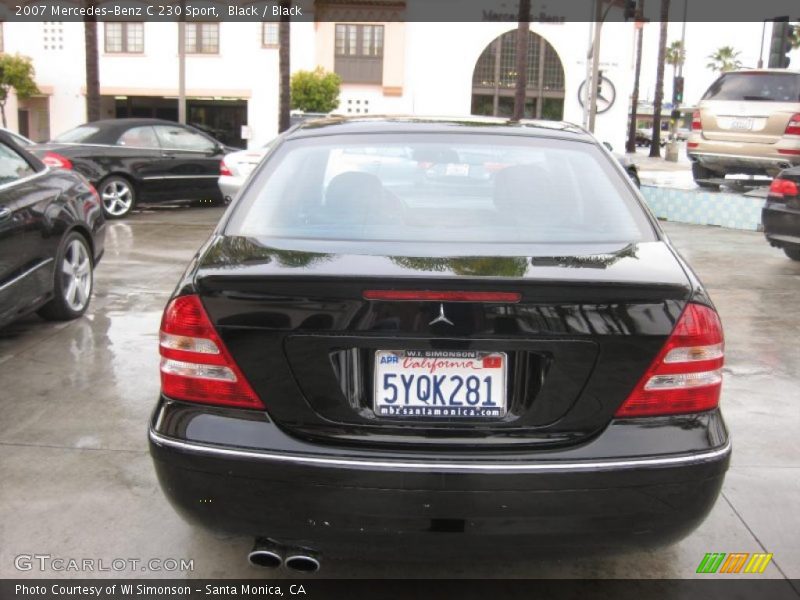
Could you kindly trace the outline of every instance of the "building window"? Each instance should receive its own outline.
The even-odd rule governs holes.
[[[264,22],[262,25],[262,47],[267,48],[276,48],[279,44],[279,23],[270,23]]]
[[[219,54],[219,23],[185,23],[185,52],[191,54]]]
[[[43,22],[43,50],[63,50],[64,46],[63,33],[63,22]]]
[[[487,46],[479,57],[473,72],[472,115],[512,116],[517,78],[516,69],[517,30],[511,30],[498,37]],[[559,56],[546,39],[530,31],[528,42],[528,62],[524,117],[557,120],[562,119],[565,95],[565,71]]]
[[[108,22],[104,24],[104,45],[106,53],[144,53],[144,24],[135,22],[117,23]]]
[[[384,41],[384,25],[336,24],[335,33],[335,71],[342,77],[342,81],[346,83],[382,83],[382,76]]]

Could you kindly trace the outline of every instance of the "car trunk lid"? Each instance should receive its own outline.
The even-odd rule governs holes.
[[[382,445],[437,445],[498,447],[523,444],[546,446],[577,443],[606,426],[667,339],[691,291],[689,280],[667,244],[656,242],[577,249],[564,246],[549,254],[463,257],[447,255],[423,258],[385,254],[324,253],[277,249],[242,237],[220,237],[210,244],[197,271],[195,285],[210,316],[230,352],[276,422],[294,434],[327,442]],[[495,418],[383,416],[374,408],[376,363],[387,355],[434,357],[472,356],[476,359],[504,357],[507,412]],[[412,292],[469,292],[519,294],[519,301],[367,300],[369,290],[404,290]],[[447,322],[436,321],[444,313]]]

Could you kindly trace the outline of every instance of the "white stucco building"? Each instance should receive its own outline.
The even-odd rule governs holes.
[[[339,112],[346,114],[405,114],[428,115],[509,114],[513,105],[515,22],[405,23],[397,2],[382,8],[378,2],[356,8],[318,1],[313,4],[316,22],[292,22],[291,62],[293,71],[321,66],[342,76],[343,82]],[[187,23],[186,89],[188,100],[188,122],[206,127],[229,143],[257,146],[277,133],[278,71],[277,25],[255,22]],[[178,84],[178,23],[98,23],[100,80],[103,117],[148,116],[176,119]],[[12,98],[6,109],[9,127],[40,141],[85,122],[84,36],[82,23],[3,23],[3,51],[31,56],[42,96],[19,102]],[[581,122],[584,116],[578,92],[585,77],[589,23],[531,23],[527,115]],[[634,23],[605,23],[603,30],[600,66],[604,78],[602,112],[596,117],[596,135],[616,148],[623,148],[633,80],[635,40]],[[642,98],[651,97],[655,56],[651,56],[658,24],[646,25]],[[758,55],[758,47],[750,48],[762,33],[760,24],[738,24],[737,37],[745,46],[746,56]],[[703,91],[714,77],[712,72],[697,75],[686,87]],[[742,27],[751,25],[752,36],[742,36]],[[671,39],[680,33],[672,23]]]

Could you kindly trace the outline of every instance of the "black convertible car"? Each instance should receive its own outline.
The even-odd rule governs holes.
[[[86,177],[99,191],[106,216],[110,218],[121,218],[128,214],[138,202],[150,203],[179,200],[209,200],[215,202],[224,201],[216,183],[220,173],[220,164],[224,154],[237,150],[221,143],[195,128],[164,120],[131,118],[106,120],[87,123],[60,135],[48,143],[35,146],[31,149],[47,165],[56,168],[74,169]]]
[[[719,405],[724,339],[717,312],[692,270],[669,243],[621,165],[584,130],[568,124],[487,119],[331,119],[308,122],[278,138],[187,271],[164,312],[160,334],[161,392],[149,429],[151,455],[163,490],[181,514],[205,526],[250,535],[257,540],[249,557],[252,564],[315,571],[325,553],[402,559],[426,557],[442,561],[542,552],[558,547],[607,548],[670,542],[691,532],[714,506],[732,450]]]
[[[11,136],[0,131],[0,327],[20,316],[37,310],[42,317],[55,320],[73,319],[84,313],[89,305],[93,283],[93,270],[102,255],[104,246],[105,223],[98,194],[84,177],[74,172],[49,168],[38,159],[17,145]]]

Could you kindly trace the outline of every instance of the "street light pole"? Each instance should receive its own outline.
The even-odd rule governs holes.
[[[602,0],[597,0],[595,7],[594,40],[592,47],[592,56],[591,77],[587,84],[590,89],[589,96],[590,100],[588,128],[590,132],[594,133],[597,108],[597,90],[599,83],[598,79],[599,71],[600,47],[602,27],[604,16],[602,8]]]
[[[182,124],[186,124],[186,90],[185,47],[185,21],[181,20],[178,24],[178,44],[179,70],[178,75],[179,79],[178,86],[178,121]]]

